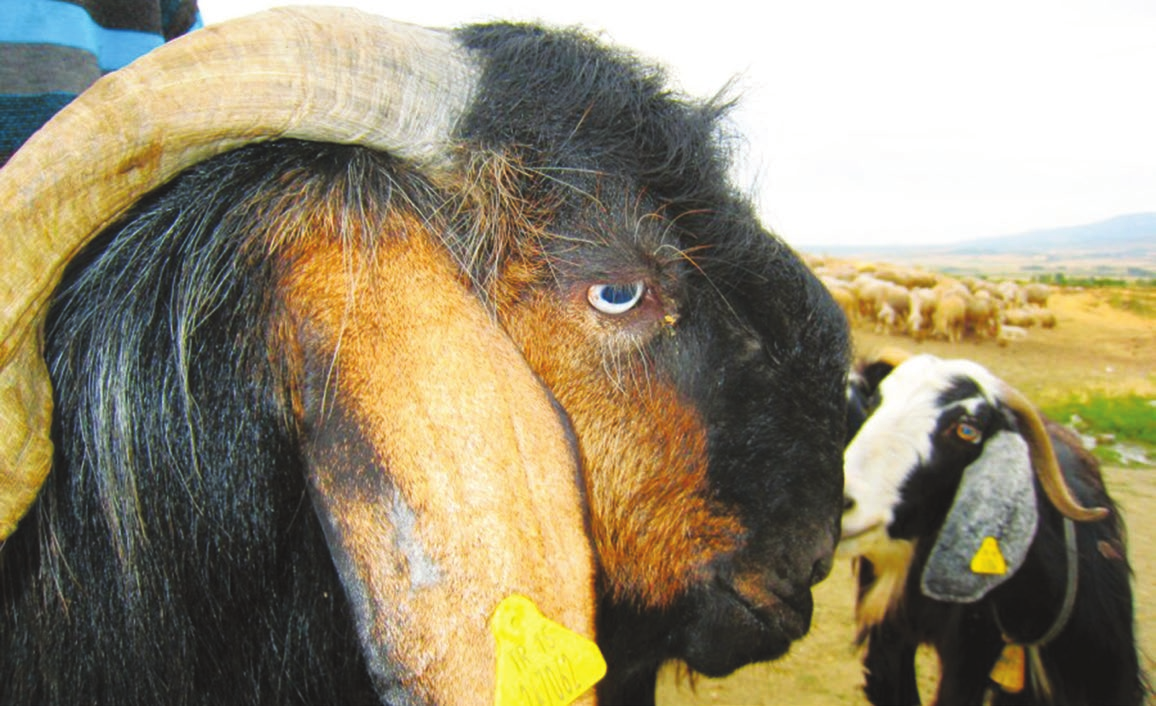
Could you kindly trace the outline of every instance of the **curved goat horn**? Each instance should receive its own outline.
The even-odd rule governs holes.
[[[909,351],[899,348],[891,347],[887,347],[878,352],[874,357],[874,361],[888,364],[894,367],[899,365],[909,359],[912,355]]]
[[[41,351],[41,331],[46,305],[72,255],[144,195],[192,164],[247,143],[284,137],[375,147],[434,168],[449,160],[446,146],[453,126],[470,101],[479,69],[448,33],[394,22],[355,11],[330,8],[284,8],[193,32],[162,47],[125,68],[101,79],[35,134],[0,171],[0,236],[6,242],[0,276],[0,525],[0,540],[8,535],[34,499],[51,464],[51,390]],[[82,164],[68,157],[79,151],[87,155]]]
[[[1032,461],[1032,466],[1049,500],[1058,511],[1074,521],[1085,522],[1102,520],[1109,514],[1109,510],[1101,507],[1089,508],[1082,506],[1074,496],[1063,478],[1055,452],[1039,415],[1032,403],[1018,391],[1005,383],[1001,390],[1001,395],[1008,407],[1015,413],[1021,424],[1021,429],[1028,444]]]

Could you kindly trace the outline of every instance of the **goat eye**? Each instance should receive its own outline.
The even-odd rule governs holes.
[[[973,444],[978,443],[982,437],[982,433],[980,429],[974,425],[966,422],[961,422],[956,425],[956,433],[959,438],[966,442]]]
[[[587,292],[588,301],[597,310],[605,314],[614,315],[622,314],[630,310],[640,301],[646,289],[643,281],[624,284],[600,284],[591,286]]]

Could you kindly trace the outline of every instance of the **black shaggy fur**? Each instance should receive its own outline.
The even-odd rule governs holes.
[[[264,205],[308,181],[321,191],[350,171],[369,208],[390,201],[380,159],[348,149],[289,144],[241,150],[195,169],[74,261],[50,315],[46,338],[56,400],[54,469],[35,509],[3,548],[0,701],[7,704],[126,703],[375,703],[344,596],[309,498],[294,428],[285,404],[290,382],[267,337],[276,288],[261,224]],[[308,173],[294,184],[282,175]]]
[[[1075,606],[1063,631],[1039,651],[1053,692],[1050,699],[1034,689],[1029,674],[1024,675],[1028,686],[1020,693],[1008,693],[988,679],[1007,637],[1023,645],[1043,638],[1060,614],[1066,582],[1067,562],[1061,516],[1035,480],[1039,520],[1038,531],[1022,567],[1011,578],[974,603],[948,603],[928,597],[920,590],[920,577],[959,481],[959,471],[980,452],[972,449],[972,458],[963,460],[939,453],[909,479],[891,536],[915,541],[914,555],[900,601],[879,624],[867,627],[857,638],[864,647],[865,694],[872,704],[920,704],[915,667],[916,649],[921,644],[932,645],[938,653],[942,675],[935,703],[945,706],[987,703],[1017,705],[1052,703],[1079,706],[1101,704],[1140,705],[1151,691],[1140,665],[1135,633],[1131,581],[1123,519],[1104,485],[1099,465],[1070,430],[1044,419],[1068,486],[1083,506],[1110,508],[1110,516],[1099,522],[1077,523],[1078,583]],[[871,410],[875,386],[891,367],[878,363],[874,370],[864,371],[851,396],[853,405]],[[984,436],[1015,427],[1008,413],[989,406],[973,412],[984,424]],[[870,561],[859,558],[860,597],[877,577]],[[954,476],[955,484],[929,484],[914,488],[920,477]],[[974,382],[961,380],[959,394],[976,393]],[[921,515],[903,508],[924,507]],[[909,520],[899,522],[905,511]]]
[[[729,185],[723,103],[693,104],[668,93],[661,72],[575,33],[503,24],[463,29],[459,38],[485,58],[486,72],[475,104],[458,129],[465,150],[502,156],[514,175],[502,195],[520,205],[523,230],[473,217],[488,206],[437,189],[394,159],[355,148],[287,142],[245,148],[195,167],[147,200],[73,261],[50,314],[45,341],[56,397],[54,469],[37,505],[0,552],[0,704],[354,704],[379,702],[361,657],[350,612],[308,495],[290,402],[295,384],[276,335],[277,227],[300,210],[324,208],[372,222],[390,211],[407,211],[441,235],[485,300],[494,295],[505,267],[538,249],[550,262],[530,287],[557,288],[580,254],[589,268],[642,249],[632,230],[590,236],[589,204],[598,194],[630,224],[632,209],[661,214],[670,249],[695,255],[678,270],[680,291],[695,293],[681,304],[679,336],[644,352],[670,373],[679,392],[698,408],[709,431],[710,484],[719,504],[737,509],[745,529],[742,554],[715,568],[721,578],[764,561],[793,567],[780,579],[803,623],[766,626],[708,585],[659,610],[605,596],[598,620],[599,640],[611,669],[599,693],[606,703],[652,703],[655,675],[663,661],[680,658],[706,673],[724,674],[750,661],[777,657],[807,628],[811,611],[809,585],[827,574],[838,521],[848,335],[837,308],[795,254],[760,227],[748,202]],[[581,248],[558,236],[577,233],[587,239]]]

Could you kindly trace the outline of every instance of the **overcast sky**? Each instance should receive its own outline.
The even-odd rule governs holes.
[[[626,0],[579,0],[569,3],[540,0],[424,0],[404,2],[346,0],[319,4],[350,5],[410,22],[442,27],[489,19],[534,19],[562,25],[580,24],[667,67],[682,91],[709,97],[734,78],[742,98],[733,120],[747,143],[735,178],[754,198],[767,225],[797,247],[814,250],[830,244],[947,242],[1094,221],[1126,213],[1156,210],[1156,0],[1132,0],[710,0],[676,5]],[[207,24],[284,3],[272,0],[198,0]]]

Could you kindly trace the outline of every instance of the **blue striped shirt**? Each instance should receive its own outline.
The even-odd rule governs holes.
[[[197,28],[201,24],[195,0],[0,0],[0,166],[39,127],[101,75],[121,68],[169,39]]]

